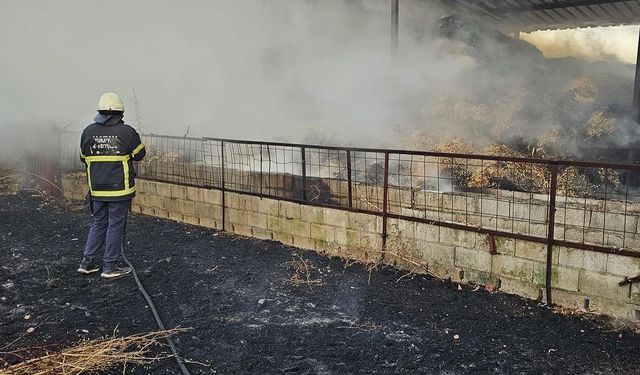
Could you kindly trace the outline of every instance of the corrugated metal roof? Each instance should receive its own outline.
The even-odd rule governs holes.
[[[572,28],[619,25],[640,24],[640,0],[440,0],[446,5],[453,9],[480,14],[502,24],[506,28],[522,31],[530,31],[548,29]]]

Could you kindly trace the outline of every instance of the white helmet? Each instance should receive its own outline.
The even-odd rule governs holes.
[[[125,108],[123,103],[121,99],[117,94],[108,92],[102,95],[99,100],[98,107],[98,111],[119,111],[124,112]]]

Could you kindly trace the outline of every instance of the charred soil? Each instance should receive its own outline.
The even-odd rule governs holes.
[[[637,359],[640,337],[630,332],[611,332],[602,320],[556,314],[549,309],[512,295],[490,293],[421,276],[396,282],[401,274],[391,269],[375,272],[370,279],[366,268],[356,265],[344,268],[344,262],[288,247],[276,242],[251,239],[133,214],[129,224],[127,252],[168,327],[193,327],[192,331],[174,337],[177,346],[185,358],[201,363],[189,365],[194,374],[471,374],[483,373],[520,374],[558,373],[563,374],[640,374]],[[69,210],[60,204],[27,195],[0,197],[0,352],[29,347],[61,348],[85,339],[117,334],[126,335],[156,330],[152,315],[130,277],[108,282],[96,276],[81,276],[75,272],[88,227],[89,214]],[[314,284],[292,283],[292,260],[299,259],[312,266]],[[126,368],[129,374],[177,374],[175,362],[165,359],[146,368]],[[15,361],[9,354],[4,360]]]

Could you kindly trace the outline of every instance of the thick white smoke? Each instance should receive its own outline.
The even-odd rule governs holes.
[[[167,0],[57,0],[3,0],[0,6],[0,42],[4,52],[0,61],[0,127],[7,129],[26,122],[56,121],[57,126],[79,131],[91,121],[98,96],[105,91],[116,91],[127,99],[126,120],[146,132],[182,135],[190,128],[190,135],[256,139],[300,141],[310,129],[318,129],[334,143],[402,146],[415,130],[437,135],[462,134],[475,140],[535,136],[566,121],[548,114],[558,112],[558,98],[566,94],[569,81],[594,74],[596,83],[609,80],[615,87],[602,88],[599,96],[628,108],[631,96],[630,85],[618,85],[632,77],[633,67],[620,64],[588,65],[575,61],[547,62],[535,48],[492,35],[447,39],[437,32],[439,19],[447,14],[427,1],[403,0],[401,12],[400,54],[392,59],[390,52],[390,2],[386,0],[192,0],[179,2]],[[577,108],[588,115],[603,104],[600,99]],[[582,122],[583,118],[571,113],[568,121]]]
[[[407,103],[404,97],[415,98],[425,87],[424,80],[455,74],[456,67],[444,61],[436,61],[428,70],[420,66],[430,62],[430,42],[417,49],[413,38],[403,39],[404,48],[413,52],[408,64],[392,65],[389,54],[389,9],[387,1],[194,0],[182,2],[162,0],[130,1],[120,0],[105,2],[94,0],[29,1],[9,0],[3,2],[0,14],[0,42],[5,52],[0,60],[2,80],[2,124],[28,120],[54,119],[59,125],[79,130],[90,121],[99,95],[110,89],[128,98],[127,120],[140,119],[145,131],[183,135],[189,125],[192,134],[216,136],[262,138],[290,138],[309,127],[330,125],[335,128],[352,129],[354,134],[382,132],[391,124],[403,121],[415,103]],[[438,17],[423,11],[421,21],[431,25]],[[133,94],[135,88],[139,111],[135,110]]]

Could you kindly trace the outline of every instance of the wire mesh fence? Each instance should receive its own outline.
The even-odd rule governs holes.
[[[59,169],[63,172],[79,171],[84,170],[84,165],[80,159],[80,140],[81,134],[77,132],[63,131],[60,134]]]
[[[640,166],[592,163],[477,155],[338,147],[268,142],[257,142],[209,138],[196,138],[143,135],[147,151],[145,159],[137,164],[137,175],[144,179],[208,188],[368,213],[388,217],[417,221],[516,238],[521,237],[538,241],[601,251],[608,249],[640,250]],[[60,164],[63,171],[82,170],[83,166],[79,159],[79,136],[75,133],[62,133],[61,138]]]
[[[140,178],[178,184],[208,188],[221,187],[221,181],[219,177],[221,168],[220,155],[219,151],[209,143],[200,138],[174,137],[151,135],[142,135],[142,140],[145,145],[147,154],[143,160],[137,163],[137,173]]]
[[[640,236],[638,226],[640,215],[640,173],[635,169],[601,166],[563,165],[564,175],[558,177],[558,196],[557,211],[555,217],[556,228],[555,239],[563,241],[590,244],[611,248],[619,248],[640,249]]]
[[[400,216],[428,220],[435,222],[448,222],[474,227],[543,237],[547,236],[547,215],[549,208],[549,179],[540,172],[544,165],[522,162],[502,162],[494,160],[478,159],[471,156],[459,157],[421,155],[394,153],[391,157],[389,195],[389,212]]]

